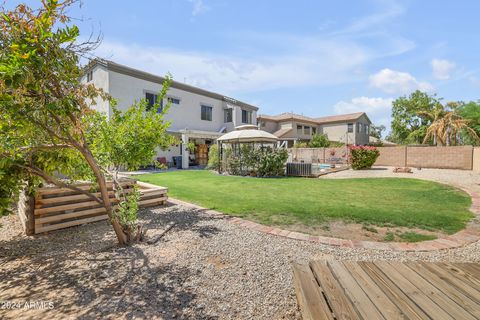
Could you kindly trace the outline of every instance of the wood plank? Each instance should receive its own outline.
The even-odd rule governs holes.
[[[77,218],[83,216],[95,214],[102,214],[106,215],[106,209],[103,207],[99,207],[101,208],[96,208],[87,210],[77,211],[78,212],[65,213],[47,217],[40,217],[35,219],[35,224],[37,225],[41,225],[47,223],[51,223],[64,220],[73,218]]]
[[[456,303],[472,315],[475,319],[480,319],[480,305],[454,286],[450,285],[450,284],[443,280],[434,273],[423,267],[420,263],[411,262],[403,264],[407,267],[418,274],[446,295]]]
[[[64,205],[49,207],[45,208],[35,209],[35,215],[39,215],[48,213],[59,212],[77,209],[95,206],[99,206],[102,205],[95,201],[88,201],[86,202],[82,202]],[[119,202],[119,200],[114,198],[111,198],[111,203],[115,203]]]
[[[364,319],[372,320],[377,319],[385,319],[381,313],[365,293],[363,290],[348,271],[343,264],[337,261],[329,261],[328,265],[332,271],[338,281],[345,291],[347,296],[354,305],[356,310],[362,317]]]
[[[144,200],[139,201],[139,206],[145,207],[148,206],[154,206],[152,205],[163,203],[167,201],[167,197],[160,197],[152,199]]]
[[[304,320],[310,320],[325,319],[334,320],[333,316],[323,296],[310,268],[306,265],[295,263],[293,266],[293,272],[294,284],[298,303]]]
[[[450,271],[450,273],[454,274],[460,277],[466,282],[468,283],[475,288],[480,288],[480,279],[478,279],[474,276],[473,276],[468,272],[458,267],[454,264],[446,263],[440,263],[439,266],[445,268]]]
[[[358,262],[359,266],[363,269],[382,290],[397,307],[403,311],[406,315],[408,319],[431,319],[427,314],[399,288],[395,284],[392,280],[383,273],[374,263],[370,262]]]
[[[461,269],[468,273],[473,277],[479,280],[480,280],[480,268],[478,264],[472,263],[455,263],[455,267],[456,266]]]
[[[108,215],[100,215],[102,216],[97,216],[84,219],[75,220],[63,223],[56,224],[43,227],[36,228],[35,231],[36,234],[65,228],[79,225],[94,222],[108,219]]]
[[[389,298],[379,287],[371,277],[359,266],[357,262],[344,262],[343,264],[360,286],[377,308],[382,314],[386,319],[405,319],[406,316]]]
[[[151,189],[140,189],[140,192],[146,194],[150,193],[154,193],[159,192],[166,193],[168,192],[168,188],[164,187],[157,187],[159,188]]]
[[[48,195],[65,193],[70,192],[77,192],[73,190],[68,188],[50,187],[44,187],[36,190],[37,195]],[[79,184],[75,184],[75,188],[76,187],[82,190],[90,190],[92,185],[92,183],[83,183]],[[123,180],[118,183],[122,186],[127,186],[135,184],[135,180]],[[111,182],[107,182],[107,188],[111,189],[113,187],[113,183]]]
[[[37,207],[41,207],[42,205],[66,202],[85,200],[91,200],[91,198],[84,194],[75,194],[77,195],[73,195],[57,197],[37,199],[35,202],[35,206]],[[109,191],[108,193],[110,198],[112,198],[116,195],[114,191]],[[125,189],[126,194],[133,192],[134,188],[129,188],[131,189]],[[98,193],[93,193],[94,196],[101,197],[101,192],[96,192]]]
[[[358,319],[360,316],[346,296],[344,291],[333,275],[330,269],[325,261],[312,261],[310,266],[317,281],[324,293],[336,319],[341,320]]]
[[[431,299],[437,303],[437,305],[448,313],[455,319],[475,320],[477,319],[473,316],[462,307],[444,293],[427,281],[422,277],[402,263],[388,263],[392,266],[401,274],[418,288],[424,295],[428,295]]]
[[[441,279],[446,282],[450,285],[455,287],[460,290],[471,299],[480,305],[480,288],[476,288],[469,283],[469,282],[455,274],[448,271],[448,269],[440,267],[440,265],[436,263],[431,263],[419,262],[424,268],[437,275]]]

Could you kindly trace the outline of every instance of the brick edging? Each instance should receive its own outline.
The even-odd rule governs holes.
[[[399,242],[381,242],[371,241],[351,240],[321,236],[315,236],[264,225],[237,217],[233,217],[217,211],[204,208],[200,206],[176,199],[169,198],[169,203],[178,204],[197,209],[202,210],[206,213],[215,216],[221,216],[231,223],[257,231],[268,234],[292,239],[348,248],[382,250],[405,251],[432,251],[436,250],[457,248],[480,240],[480,224],[475,227],[471,221],[467,226],[467,228],[452,235],[444,238],[413,243]],[[469,194],[472,199],[472,203],[470,210],[476,217],[480,217],[480,194],[463,187],[455,186]]]

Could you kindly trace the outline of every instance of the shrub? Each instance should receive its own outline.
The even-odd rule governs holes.
[[[275,150],[268,149],[267,151],[262,153],[262,154],[258,168],[258,175],[264,177],[279,176],[284,175],[284,170],[285,164],[288,158],[288,151],[285,149],[273,149]]]
[[[218,170],[219,168],[218,146],[217,144],[216,144],[214,144],[210,146],[208,154],[208,161],[207,168],[213,170]]]
[[[379,155],[379,152],[377,148],[372,146],[352,146],[350,149],[350,159],[352,168],[356,170],[361,169],[367,169],[372,167]]]
[[[332,144],[331,143],[328,139],[328,136],[325,134],[317,134],[313,135],[308,145],[308,147],[313,148],[317,148],[328,147]]]
[[[294,148],[304,148],[308,147],[308,146],[307,142],[299,141],[297,141],[296,143],[295,141]]]

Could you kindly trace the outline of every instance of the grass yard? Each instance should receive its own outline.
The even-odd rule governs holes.
[[[414,179],[392,178],[334,179],[280,178],[253,178],[217,175],[209,171],[192,171],[178,171],[138,176],[139,180],[169,188],[169,196],[228,214],[252,220],[263,224],[284,226],[295,224],[310,226],[320,225],[330,221],[342,221],[382,226],[415,228],[452,234],[464,228],[473,215],[469,210],[471,199],[465,192],[446,185],[428,181]],[[407,234],[404,238],[414,237]]]

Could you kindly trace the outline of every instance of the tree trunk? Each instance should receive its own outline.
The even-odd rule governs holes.
[[[101,193],[101,197],[108,216],[117,237],[119,244],[123,245],[127,244],[127,236],[123,230],[122,226],[119,224],[118,220],[114,218],[113,212],[113,208],[111,204],[106,183],[105,177],[100,168],[97,164],[94,158],[89,149],[85,148],[79,150],[83,155],[93,172],[96,178]]]

